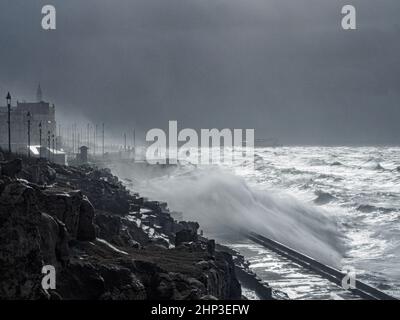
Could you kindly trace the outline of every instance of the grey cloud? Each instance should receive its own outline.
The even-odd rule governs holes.
[[[37,82],[41,82],[46,98],[57,104],[59,113],[78,115],[97,123],[105,121],[117,133],[133,126],[145,130],[155,127],[166,127],[168,120],[178,120],[180,126],[197,128],[226,127],[255,128],[257,137],[277,137],[283,143],[324,143],[328,144],[359,143],[398,143],[400,134],[398,123],[400,116],[400,29],[399,24],[400,4],[399,0],[355,0],[351,1],[358,9],[358,31],[346,32],[340,29],[340,8],[349,1],[309,0],[97,0],[42,1],[2,0],[0,7],[0,96],[10,89],[20,100],[33,98]],[[57,7],[57,31],[45,33],[40,27],[40,7],[50,2]]]

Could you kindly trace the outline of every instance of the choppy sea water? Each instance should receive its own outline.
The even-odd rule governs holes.
[[[347,299],[346,293],[328,286],[325,280],[308,273],[252,243],[237,237],[230,237],[238,227],[250,229],[272,238],[337,268],[348,266],[355,268],[357,277],[390,294],[400,297],[400,148],[388,147],[273,147],[269,148],[256,148],[254,166],[245,161],[219,167],[185,165],[165,174],[161,172],[144,179],[146,175],[129,167],[116,168],[119,176],[134,179],[134,189],[154,199],[167,201],[171,210],[182,211],[185,219],[199,221],[206,233],[218,238],[246,256],[252,267],[263,280],[288,293],[293,299]]]
[[[256,151],[255,169],[251,171],[237,170],[237,174],[242,174],[247,180],[265,190],[280,189],[290,193],[303,201],[319,207],[337,219],[337,227],[344,236],[347,249],[340,264],[354,267],[359,278],[393,295],[400,296],[400,148],[385,147],[283,147],[281,148],[263,148]]]

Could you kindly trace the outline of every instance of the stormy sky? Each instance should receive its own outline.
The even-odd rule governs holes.
[[[283,144],[395,144],[400,142],[400,0],[101,0],[0,0],[0,95],[4,97],[8,90],[20,101],[34,99],[38,81],[42,85],[45,99],[55,103],[62,120],[76,116],[94,123],[106,122],[107,127],[117,135],[133,127],[143,131],[157,127],[165,128],[170,120],[178,120],[179,128],[255,128],[257,138],[276,138]],[[345,31],[340,28],[341,9],[344,4],[353,4],[357,9],[357,31]],[[57,8],[57,31],[41,30],[41,7],[51,3]]]

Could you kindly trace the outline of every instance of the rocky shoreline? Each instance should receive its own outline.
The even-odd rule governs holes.
[[[88,166],[75,167],[58,165],[42,159],[14,158],[0,153],[0,199],[0,299],[119,299],[139,300],[146,299],[169,300],[200,299],[243,299],[242,293],[237,274],[242,278],[251,277],[250,272],[246,277],[235,262],[231,253],[216,245],[214,241],[198,235],[199,223],[174,220],[165,202],[150,201],[131,192],[107,169],[100,169]],[[43,276],[41,272],[43,265],[52,265],[56,268],[57,285],[55,290],[44,290],[40,284]],[[262,299],[273,298],[270,290],[257,288],[263,292]]]

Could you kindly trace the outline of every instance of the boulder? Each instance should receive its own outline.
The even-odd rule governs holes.
[[[90,300],[98,299],[106,292],[104,280],[98,270],[96,266],[90,263],[82,261],[77,261],[73,260],[62,271],[59,275],[58,280],[57,290],[64,299],[92,299]]]
[[[158,275],[158,282],[153,293],[155,297],[156,298],[160,300],[168,300],[172,298],[174,294],[175,287],[174,283],[168,274],[162,273]]]
[[[207,241],[207,250],[208,252],[212,257],[215,253],[215,240],[213,239],[211,239]]]
[[[39,299],[46,298],[46,294],[41,287],[41,275],[40,271],[43,266],[43,258],[41,248],[41,239],[38,227],[41,218],[41,214],[37,209],[34,192],[32,188],[19,181],[15,181],[5,185],[0,197],[0,299]]]
[[[81,208],[81,204],[83,200],[83,195],[79,192],[62,192],[58,190],[54,189],[46,189],[44,192],[40,193],[40,209],[45,212],[56,218],[64,223],[69,233],[73,239],[77,238]]]
[[[64,224],[57,219],[45,213],[41,213],[41,219],[39,227],[41,239],[41,249],[43,257],[44,264],[49,264],[57,267],[60,263],[64,265],[69,261],[68,233]]]
[[[38,184],[51,184],[55,182],[56,178],[56,170],[51,167],[46,163],[44,162],[39,162],[38,164],[32,165],[27,166],[20,175],[21,178],[28,180],[31,182]]]
[[[178,246],[184,243],[197,241],[198,238],[197,233],[196,233],[192,230],[184,229],[176,233],[175,240],[175,246]]]
[[[144,202],[144,198],[142,197],[135,197],[133,200],[133,202],[134,204],[139,206],[143,206]]]
[[[42,191],[39,189],[37,190],[38,204],[41,211],[46,213],[64,224],[71,238],[83,241],[90,241],[95,239],[96,235],[94,221],[94,208],[88,199],[79,191],[73,191],[67,192],[59,190],[55,188],[49,188]]]
[[[94,209],[92,205],[85,195],[81,202],[79,212],[79,220],[77,234],[77,239],[83,241],[93,241],[96,237],[96,232],[94,224]]]
[[[147,244],[150,240],[149,236],[140,228],[138,227],[136,223],[126,218],[123,218],[119,216],[97,211],[95,217],[95,223],[98,227],[98,237],[104,239],[109,242],[118,246],[125,246],[138,248],[142,245]]]
[[[197,222],[190,222],[184,221],[180,221],[179,223],[183,228],[191,231],[195,233],[197,233],[198,230],[200,226],[199,225]]]
[[[143,205],[144,207],[153,211],[153,212],[157,214],[161,213],[162,209],[160,205],[160,202],[156,201],[145,201]]]
[[[19,158],[6,162],[2,162],[0,165],[1,169],[1,174],[10,177],[14,177],[19,173],[21,172],[22,168],[22,160]]]

